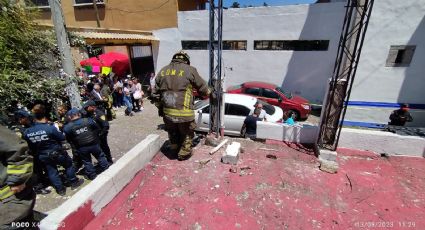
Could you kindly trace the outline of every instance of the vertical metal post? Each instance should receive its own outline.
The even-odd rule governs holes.
[[[215,133],[217,137],[219,136],[223,136],[224,132],[224,101],[223,88],[222,67],[222,36],[223,14],[223,0],[218,0],[218,4],[216,8],[214,0],[210,0],[210,14],[209,39],[210,37],[209,46],[209,55],[210,53],[209,64],[210,69],[209,72],[210,75],[209,84],[212,89],[215,96],[214,101],[212,97],[210,99],[210,133]],[[217,23],[217,29],[214,27]]]
[[[81,108],[81,101],[79,92],[77,87],[73,79],[75,76],[75,69],[74,64],[72,59],[70,43],[68,37],[61,7],[60,0],[48,0],[51,9],[53,22],[57,40],[58,48],[60,52],[61,60],[66,82],[67,87],[66,88],[67,92],[72,108]]]
[[[366,32],[371,15],[374,0],[347,0],[347,6],[336,59],[333,74],[329,84],[329,89],[326,96],[326,101],[324,101],[323,110],[321,118],[319,136],[317,141],[319,148],[333,150],[337,148],[342,127],[356,72],[359,61]]]

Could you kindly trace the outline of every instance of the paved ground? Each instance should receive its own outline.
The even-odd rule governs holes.
[[[194,156],[187,161],[181,162],[175,160],[167,154],[158,154],[109,205],[104,208],[96,219],[85,228],[88,229],[279,229],[425,229],[425,162],[424,158],[393,157],[385,158],[366,152],[343,149],[339,149],[338,160],[341,168],[337,174],[327,174],[319,170],[317,160],[310,149],[299,146],[272,145],[242,140],[242,145],[245,149],[237,166],[233,167],[220,162],[221,150],[211,157],[208,153],[210,147],[202,146],[197,149]]]
[[[118,160],[123,155],[134,146],[150,134],[159,134],[162,139],[167,140],[167,133],[159,128],[163,123],[162,118],[158,117],[156,107],[147,100],[145,98],[144,103],[145,109],[141,112],[135,114],[135,116],[130,117],[124,115],[124,107],[117,110],[117,119],[110,122],[110,130],[108,140],[114,161]],[[38,195],[35,207],[35,210],[42,212],[48,212],[57,207],[68,199],[79,190],[71,191],[68,187],[66,196],[62,197],[58,195],[53,191],[47,195]],[[314,116],[310,116],[306,122],[313,123],[313,124],[318,123],[318,117]],[[85,180],[84,186],[90,182],[90,181]]]
[[[158,125],[162,124],[162,118],[158,117],[156,107],[147,100],[144,101],[145,109],[141,112],[135,114],[137,115],[130,117],[124,115],[124,107],[117,111],[117,119],[110,122],[109,143],[109,145],[115,162],[116,161],[134,146],[150,134],[158,134],[165,140],[167,136],[165,131],[158,129]],[[42,212],[47,212],[57,207],[68,199],[79,190],[71,191],[68,187],[66,196],[62,197],[58,195],[53,191],[47,195],[38,195],[35,207],[35,210]],[[90,182],[86,180],[84,186]]]

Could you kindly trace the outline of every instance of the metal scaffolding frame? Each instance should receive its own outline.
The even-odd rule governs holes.
[[[209,85],[213,92],[210,97],[210,133],[215,133],[217,137],[224,135],[224,103],[223,86],[224,78],[222,78],[222,37],[223,15],[223,0],[210,0],[209,3]]]
[[[317,141],[319,148],[335,151],[338,145],[339,140],[349,100],[361,53],[368,24],[371,16],[374,0],[347,0],[346,11],[335,62],[333,73],[329,83],[329,89],[325,98],[321,118],[319,135]]]

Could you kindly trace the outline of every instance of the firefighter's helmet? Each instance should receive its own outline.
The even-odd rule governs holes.
[[[181,51],[177,52],[176,54],[174,54],[172,59],[175,60],[181,60],[185,62],[186,64],[190,65],[190,58],[188,54],[183,51]]]

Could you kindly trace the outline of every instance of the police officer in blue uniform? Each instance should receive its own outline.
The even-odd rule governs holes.
[[[101,148],[104,153],[107,160],[109,164],[113,163],[110,149],[108,143],[107,139],[109,128],[109,122],[108,122],[105,114],[101,109],[97,108],[96,103],[95,101],[90,100],[85,103],[83,107],[86,112],[86,117],[88,117],[92,119],[97,123],[100,128],[99,137],[100,138],[99,143]]]
[[[109,166],[109,164],[106,158],[99,145],[99,133],[100,129],[96,122],[90,118],[81,118],[80,110],[76,109],[72,109],[66,114],[70,121],[64,128],[64,132],[69,143],[74,146],[77,153],[82,160],[84,165],[85,175],[91,180],[95,179],[97,175],[91,159],[92,154],[97,160],[101,170],[102,171],[106,170]]]
[[[57,193],[62,196],[66,194],[66,188],[61,180],[58,172],[57,165],[60,165],[65,168],[66,178],[71,185],[71,189],[73,190],[77,188],[83,183],[83,179],[78,179],[75,174],[75,170],[72,164],[72,161],[68,154],[62,148],[61,142],[65,140],[64,135],[56,129],[55,125],[49,124],[45,116],[45,107],[42,105],[37,105],[33,107],[34,120],[34,124],[25,131],[24,138],[27,142],[31,150],[34,154],[46,168],[51,183],[56,190]]]
[[[49,194],[51,191],[45,188],[49,185],[49,182],[47,174],[47,170],[43,165],[38,158],[39,157],[35,157],[31,151],[28,153],[34,156],[34,160],[33,171],[35,178],[34,177],[35,181],[34,189],[37,194]],[[19,137],[23,139],[24,137],[25,130],[29,128],[33,125],[33,118],[31,114],[27,111],[23,109],[19,110],[15,112],[15,117],[17,121],[20,126],[18,126],[19,133],[17,133]]]

